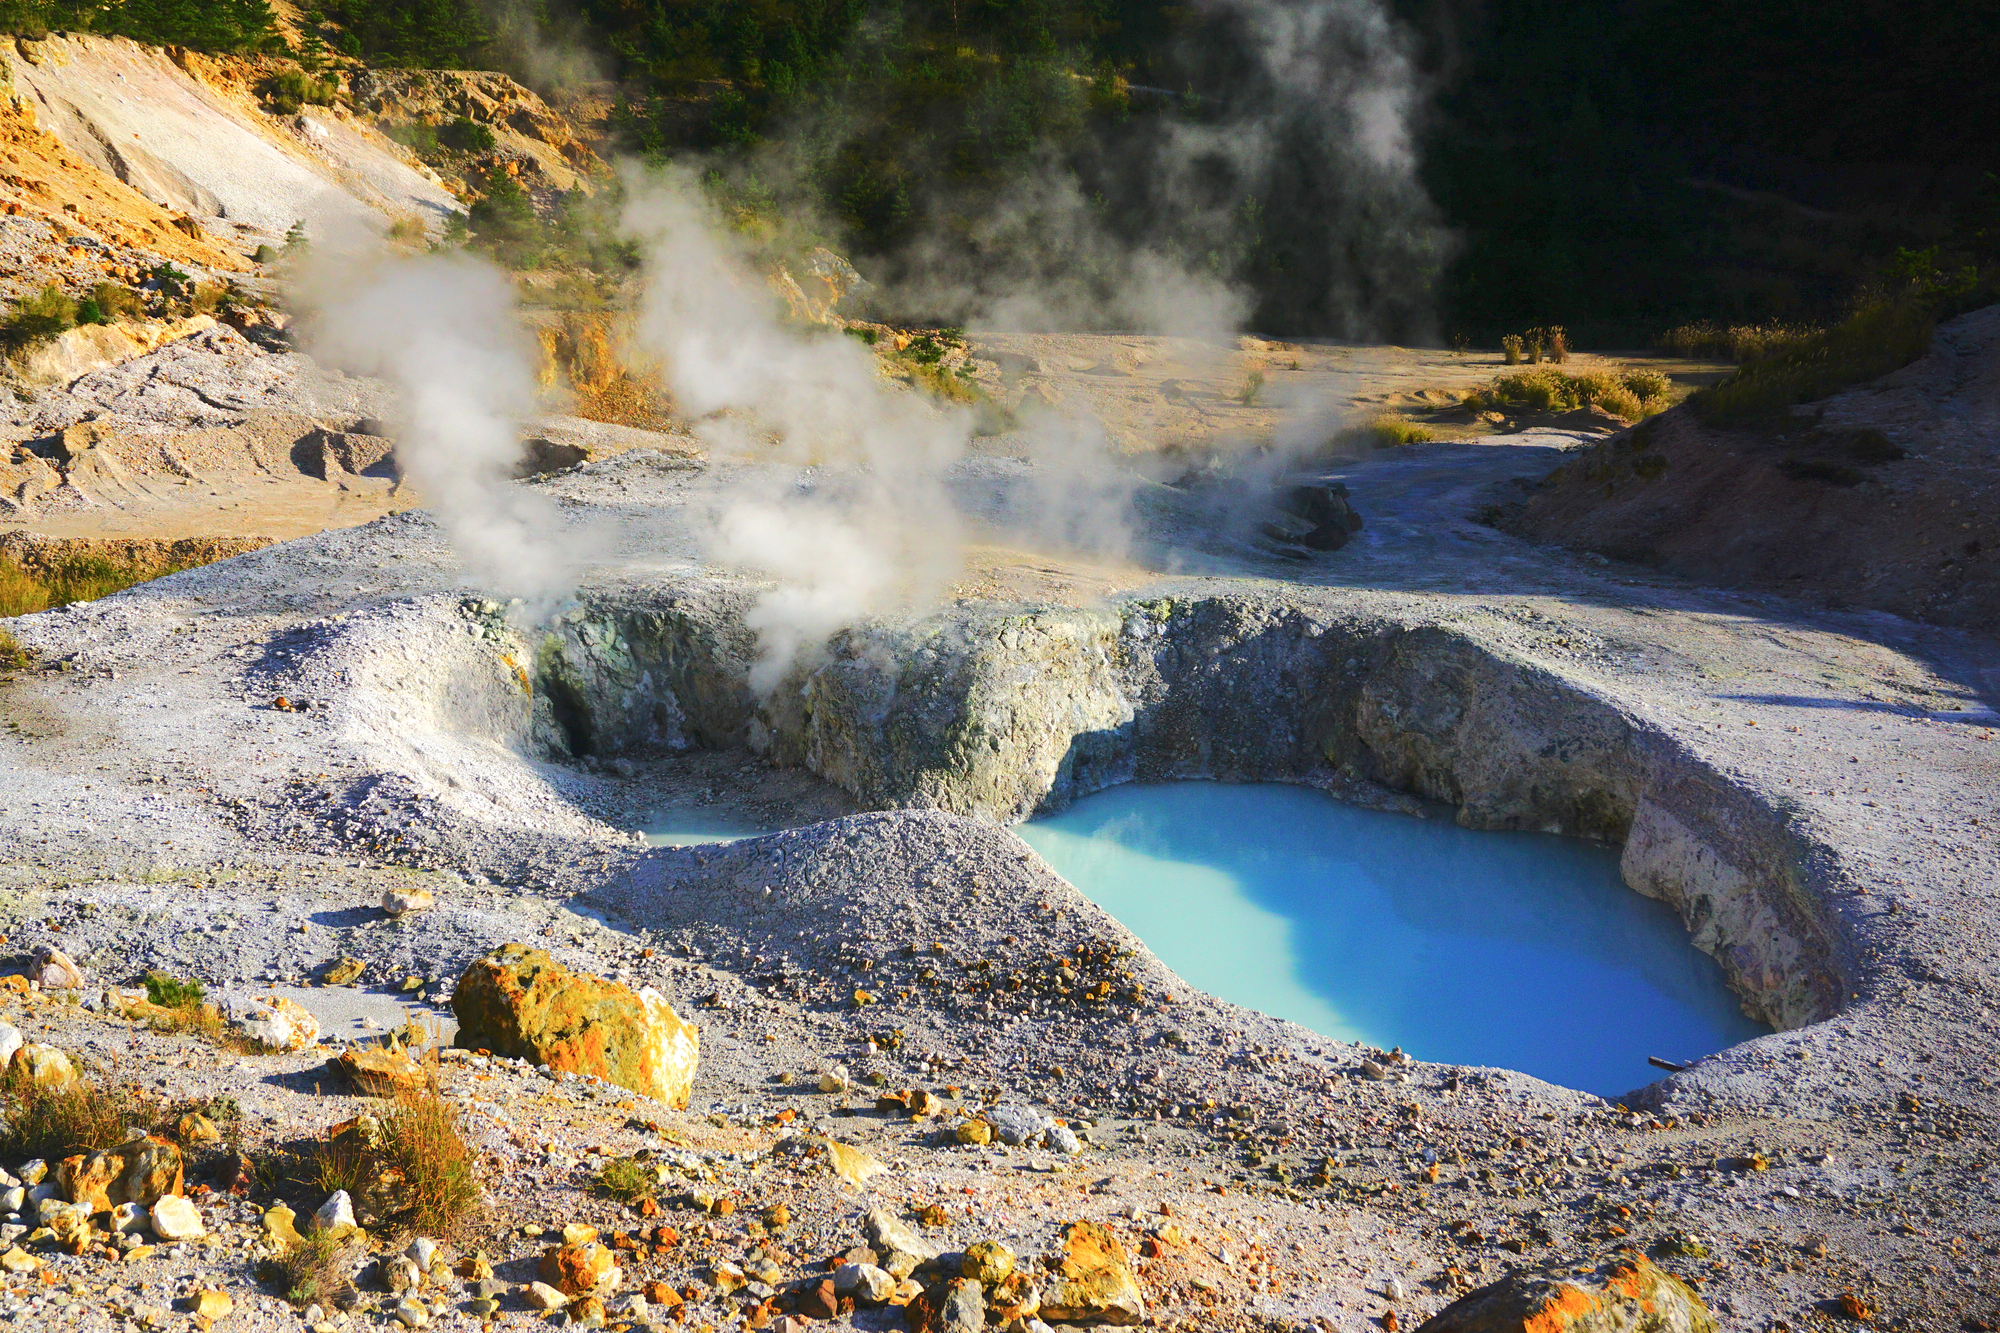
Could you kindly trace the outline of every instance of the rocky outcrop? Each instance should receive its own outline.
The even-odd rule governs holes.
[[[744,681],[754,648],[736,601],[682,592],[655,605],[584,608],[555,626],[540,653],[537,736],[550,752],[599,755],[743,744],[830,779],[872,808],[936,808],[1010,823],[1120,782],[1198,779],[1367,783],[1454,804],[1464,827],[1543,831],[1625,843],[1624,875],[1633,888],[1676,906],[1702,948],[1719,958],[1751,1014],[1787,1028],[1833,1013],[1843,992],[1833,938],[1794,870],[1800,856],[1777,814],[1696,763],[1625,704],[1572,677],[1446,625],[1335,615],[1250,595],[1146,599],[1098,610],[965,610],[847,633],[766,700],[751,696]]]
[[[113,1149],[67,1158],[57,1166],[57,1180],[70,1201],[88,1206],[92,1212],[106,1212],[123,1203],[151,1207],[166,1196],[180,1194],[183,1186],[183,1159],[180,1147],[164,1139],[149,1137],[132,1140]]]
[[[1420,1326],[1418,1333],[1714,1333],[1718,1326],[1704,1303],[1688,1286],[1638,1254],[1624,1254],[1596,1264],[1559,1263],[1510,1276],[1462,1298]]]
[[[698,1030],[677,1016],[663,995],[649,988],[636,993],[617,983],[574,974],[543,951],[511,943],[473,962],[462,976],[454,992],[453,1007],[459,1023],[458,1045],[534,1061],[559,1071],[596,1076],[678,1108],[687,1106],[699,1053]]]

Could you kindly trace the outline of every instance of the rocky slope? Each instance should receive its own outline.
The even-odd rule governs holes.
[[[1782,432],[1710,429],[1684,406],[1582,452],[1495,513],[1509,531],[1535,541],[1555,542],[1713,582],[1762,586],[1820,605],[1868,607],[1943,624],[1990,630],[2000,616],[2000,307],[1988,307],[1940,325],[1928,356],[1903,370],[1796,410],[1794,427]]]

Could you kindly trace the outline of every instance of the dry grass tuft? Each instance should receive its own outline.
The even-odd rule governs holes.
[[[1752,325],[1723,325],[1713,321],[1700,321],[1671,328],[1659,339],[1659,351],[1690,358],[1729,360],[1741,364],[1777,354],[1824,332],[1821,328],[1811,325],[1770,322]]]
[[[329,1135],[311,1166],[314,1187],[324,1194],[345,1189],[358,1207],[436,1237],[448,1236],[479,1205],[481,1194],[477,1156],[460,1133],[460,1114],[456,1105],[438,1093],[434,1050],[425,1058],[431,1077],[424,1089],[399,1093],[376,1124],[363,1129],[359,1124]]]
[[[63,560],[46,569],[30,568],[10,559],[0,558],[0,619],[30,614],[79,601],[92,601],[146,581],[193,566],[173,565],[165,568],[115,560],[104,556],[81,556]]]
[[[4,1108],[4,1122],[0,1122],[0,1159],[11,1161],[39,1158],[53,1162],[72,1155],[116,1146],[126,1139],[128,1128],[152,1126],[164,1112],[164,1103],[136,1088],[104,1087],[83,1079],[64,1089],[39,1088],[16,1069],[0,1079],[0,1108]]]
[[[300,1244],[269,1261],[263,1275],[281,1290],[285,1300],[301,1307],[316,1303],[328,1304],[336,1294],[347,1287],[364,1254],[364,1246],[358,1237],[350,1236],[336,1237],[324,1230],[305,1233]]]
[[[1398,414],[1384,414],[1373,419],[1363,430],[1364,435],[1376,448],[1387,448],[1434,442],[1438,438],[1433,431]]]
[[[1747,362],[1736,373],[1692,400],[1702,420],[1719,425],[1747,425],[1783,422],[1794,405],[1819,400],[1841,389],[1885,375],[1917,360],[1928,350],[1935,325],[1933,312],[1918,304],[1886,303],[1863,309],[1840,324],[1799,339]]]
[[[18,670],[25,669],[29,663],[27,654],[15,636],[8,630],[0,627],[0,670]]]

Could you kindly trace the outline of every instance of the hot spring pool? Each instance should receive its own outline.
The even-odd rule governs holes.
[[[1478,831],[1345,805],[1309,788],[1188,782],[1115,787],[1015,830],[1066,879],[1135,933],[1189,984],[1340,1040],[1400,1047],[1423,1060],[1510,1068],[1604,1096],[1629,1091],[1661,1076],[1646,1057],[1689,1061],[1768,1031],[1743,1015],[1716,962],[1693,948],[1675,912],[1624,887],[1614,849],[1550,835]]]

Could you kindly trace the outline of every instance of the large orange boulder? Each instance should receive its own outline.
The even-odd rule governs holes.
[[[1417,1333],[1716,1333],[1717,1323],[1699,1297],[1683,1283],[1635,1252],[1622,1252],[1598,1263],[1561,1263],[1514,1274],[1458,1300],[1422,1325]]]
[[[636,992],[614,982],[569,971],[544,951],[511,942],[472,962],[455,987],[453,1005],[459,1024],[457,1045],[549,1065],[550,1069],[597,1076],[680,1109],[688,1104],[699,1053],[699,1031],[676,1014],[663,995],[649,988]]]

